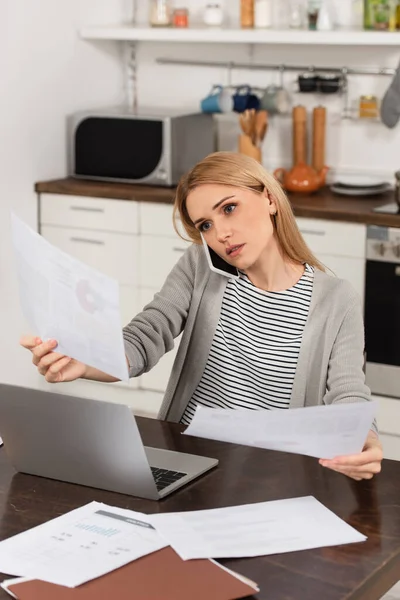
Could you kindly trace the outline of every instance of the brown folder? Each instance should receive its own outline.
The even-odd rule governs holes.
[[[204,559],[183,561],[170,546],[130,563],[101,577],[74,588],[70,588],[36,580],[12,584],[7,589],[20,600],[184,600],[234,600],[250,596],[258,591],[256,584],[244,582],[208,559]]]

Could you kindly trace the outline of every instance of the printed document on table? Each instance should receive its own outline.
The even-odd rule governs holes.
[[[250,557],[296,551],[365,541],[367,538],[347,524],[313,497],[304,497],[215,509],[173,513],[155,514],[148,517],[153,525],[182,559]]]
[[[150,524],[146,515],[132,511],[109,506],[95,501],[46,523],[0,542],[0,572],[37,579],[70,587],[75,587],[107,573],[141,557],[165,547],[167,544]]]
[[[198,406],[191,422],[183,434],[268,449],[301,454],[327,459],[361,452],[377,411],[377,402],[356,402],[352,403],[281,410],[216,409]]]
[[[129,380],[128,369],[125,354],[120,319],[118,282],[106,276],[55,247],[20,220],[16,215],[12,213],[12,237],[15,254],[21,306],[24,316],[34,333],[44,340],[53,339],[58,341],[57,351],[123,380]]]

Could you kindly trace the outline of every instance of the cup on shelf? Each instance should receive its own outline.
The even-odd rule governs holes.
[[[240,113],[246,111],[244,110],[253,109],[258,110],[260,107],[260,99],[256,95],[252,93],[250,85],[243,85],[237,87],[233,96],[233,111]]]
[[[265,90],[263,95],[260,101],[260,108],[267,111],[270,114],[286,114],[289,112],[291,104],[289,93],[287,91],[284,87],[277,85],[273,84],[268,86]]]
[[[234,101],[232,96],[228,89],[225,88],[221,85],[216,85],[212,87],[210,92],[201,102],[201,108],[202,112],[210,114],[215,113],[226,113],[232,111],[234,106]]]

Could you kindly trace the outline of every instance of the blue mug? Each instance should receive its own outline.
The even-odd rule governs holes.
[[[233,107],[233,99],[231,93],[220,85],[215,85],[208,96],[204,98],[201,102],[201,108],[202,112],[210,114],[215,113],[224,113],[232,111]]]
[[[260,106],[260,100],[256,95],[251,92],[251,87],[248,85],[244,85],[242,86],[238,86],[234,95],[233,96],[233,101],[234,105],[233,110],[239,113],[243,112],[248,109],[253,109],[258,110]]]

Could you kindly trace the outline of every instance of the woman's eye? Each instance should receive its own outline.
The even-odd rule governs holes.
[[[230,214],[231,213],[235,210],[236,206],[237,205],[231,204],[227,205],[226,205],[223,209],[226,214]]]
[[[211,226],[209,222],[203,222],[200,226],[199,228],[201,232],[205,232],[209,230],[210,226]]]

